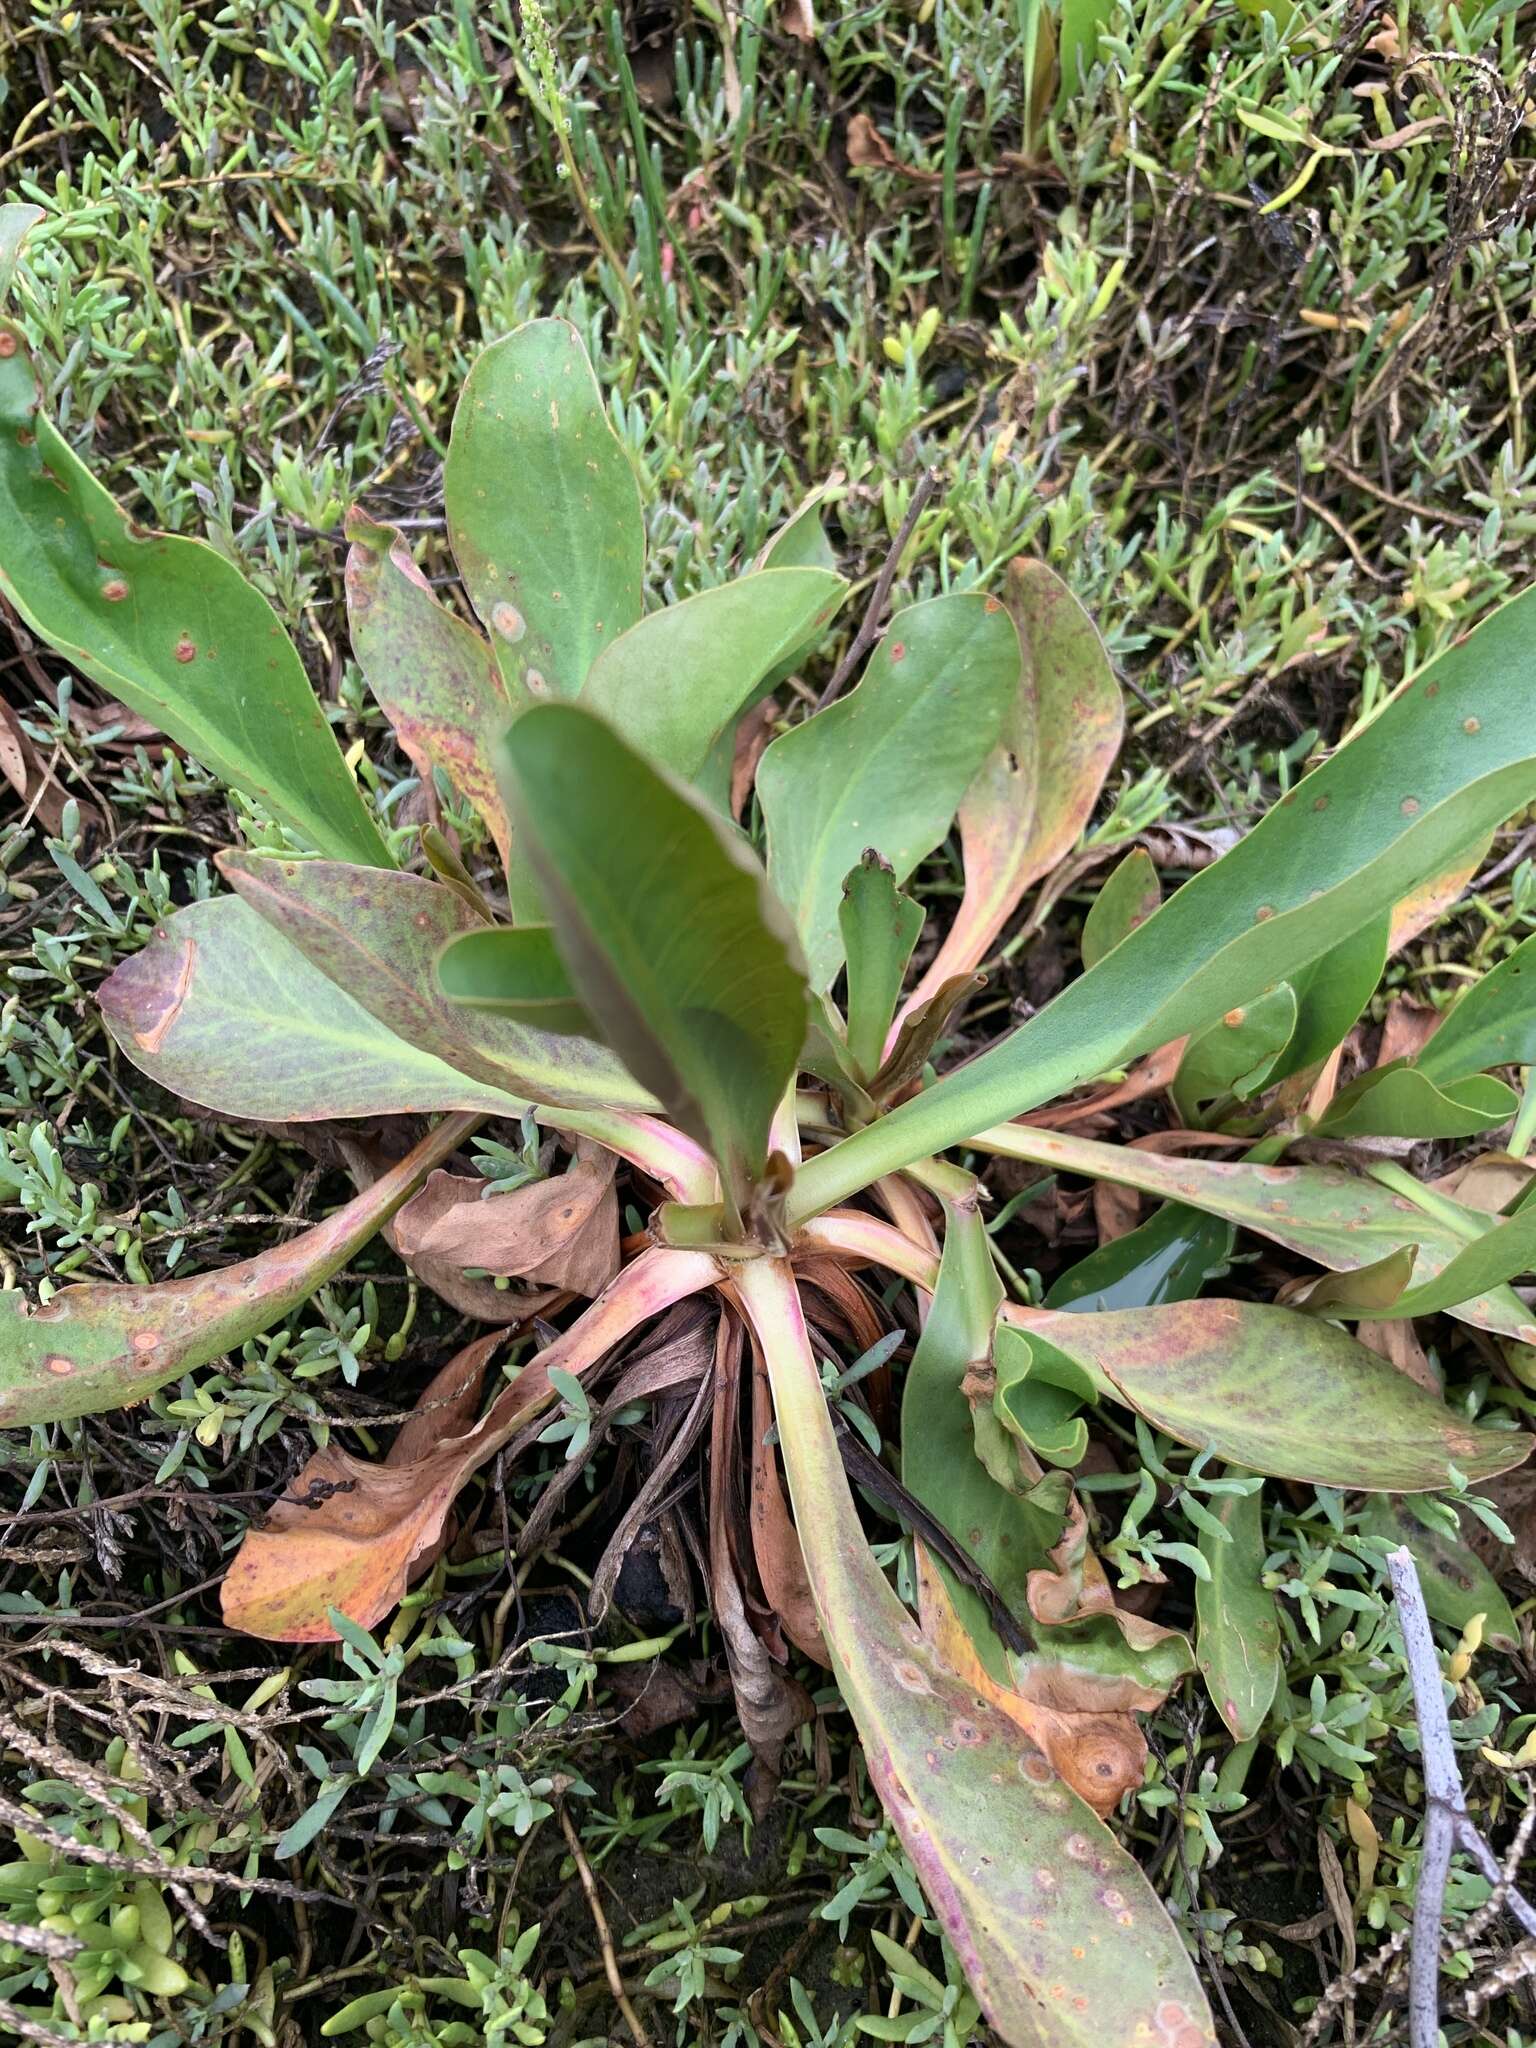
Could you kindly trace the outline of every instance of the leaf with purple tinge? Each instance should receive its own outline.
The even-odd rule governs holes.
[[[1480,1427],[1460,1417],[1341,1329],[1285,1308],[1237,1301],[1198,1300],[1149,1308],[1093,1314],[1010,1308],[1007,1316],[1031,1336],[1037,1332],[1098,1378],[1105,1388],[1177,1440],[1269,1476],[1375,1492],[1431,1491],[1453,1486],[1457,1475],[1486,1478],[1522,1463],[1534,1442],[1529,1435]]]
[[[511,860],[511,833],[497,786],[491,750],[512,713],[507,687],[488,643],[465,621],[439,603],[396,529],[376,523],[354,508],[347,521],[346,596],[353,651],[402,748],[425,784],[440,767],[451,785],[485,819],[505,868]]]
[[[1332,1165],[1284,1166],[1174,1158],[1021,1124],[1004,1124],[979,1135],[977,1148],[1067,1172],[1111,1180],[1221,1217],[1338,1272],[1353,1272],[1413,1243],[1420,1248],[1413,1272],[1417,1285],[1430,1281],[1495,1221],[1471,1208],[1459,1210],[1438,1196],[1433,1214],[1371,1179]],[[1459,1319],[1521,1341],[1536,1342],[1536,1324],[1522,1301],[1510,1288],[1497,1285],[1447,1309]]]
[[[390,1031],[480,1082],[535,1101],[566,1106],[653,1107],[653,1102],[612,1053],[588,1040],[560,1035],[516,1019],[462,1006],[446,998],[433,970],[444,948],[461,935],[481,936],[490,930],[452,890],[434,881],[397,872],[380,875],[334,863],[288,861],[244,853],[224,853],[217,865],[245,902],[325,976]]]
[[[736,1287],[768,1367],[792,1499],[826,1640],[864,1746],[871,1777],[989,2021],[1010,2048],[1209,2048],[1215,2031],[1189,1955],[1139,1867],[1006,1715],[946,1666],[891,1589],[872,1557],[849,1492],[791,1272],[782,1260],[742,1261]]]
[[[236,1349],[296,1307],[344,1265],[475,1126],[478,1117],[449,1116],[376,1183],[320,1224],[250,1259],[206,1273],[148,1285],[86,1284],[63,1288],[42,1308],[32,1309],[14,1292],[0,1296],[0,1426],[15,1426],[105,1412],[143,1400],[169,1381]]]
[[[908,1012],[933,993],[945,979],[978,968],[1027,889],[1053,869],[1074,846],[1091,813],[1121,743],[1124,719],[1120,689],[1096,627],[1063,581],[1043,563],[1020,557],[1010,564],[1003,595],[1023,645],[1021,681],[1000,742],[967,789],[958,812],[966,889],[949,934],[907,1003]]]

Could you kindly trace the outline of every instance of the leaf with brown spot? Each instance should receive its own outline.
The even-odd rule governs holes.
[[[473,628],[437,601],[399,532],[352,509],[345,528],[351,545],[344,574],[352,648],[372,691],[419,776],[429,786],[436,768],[485,821],[506,869],[511,865],[511,831],[496,783],[492,750],[513,711],[508,688],[489,644]]]
[[[1108,1818],[1124,1793],[1142,1783],[1147,1748],[1145,1736],[1128,1709],[1101,1704],[1097,1685],[1037,1658],[1010,1658],[1011,1684],[994,1679],[959,1619],[944,1582],[925,1549],[918,1547],[919,1606],[923,1629],[939,1657],[968,1686],[972,1686],[1015,1723],[1067,1785],[1103,1818]],[[1157,1693],[1144,1700],[1148,1709],[1160,1705],[1165,1694]],[[1046,1696],[1033,1697],[1031,1687]]]
[[[978,1148],[1063,1172],[1108,1179],[1213,1214],[1338,1272],[1354,1272],[1414,1242],[1419,1248],[1414,1274],[1418,1283],[1434,1278],[1490,1226],[1474,1209],[1447,1212],[1443,1200],[1432,1214],[1368,1177],[1331,1165],[1286,1166],[1157,1157],[1140,1148],[1107,1144],[1026,1123],[998,1126],[974,1139]],[[1459,1319],[1521,1341],[1530,1341],[1536,1330],[1526,1306],[1510,1288],[1498,1286],[1455,1303],[1447,1312]]]
[[[979,968],[1027,889],[1046,875],[1072,850],[1092,811],[1121,744],[1124,718],[1120,689],[1097,629],[1065,583],[1042,562],[1017,557],[1010,565],[1003,595],[1018,630],[1024,655],[1020,682],[999,742],[965,793],[958,815],[966,887],[949,934],[905,1007],[904,1016],[934,994],[944,981]]]
[[[1208,2048],[1215,2032],[1188,1953],[1139,1867],[1007,1715],[950,1669],[895,1595],[871,1554],[853,1503],[789,1264],[766,1256],[740,1262],[735,1285],[768,1367],[795,1514],[833,1666],[863,1743],[870,1776],[986,2017],[1009,2048]]]
[[[391,858],[296,650],[270,603],[220,550],[192,537],[146,531],[110,496],[43,413],[41,380],[19,327],[4,322],[0,369],[0,591],[41,639],[114,698],[154,723],[223,781],[253,797],[315,849],[334,858],[389,868]]]
[[[139,1402],[174,1378],[232,1352],[300,1305],[358,1251],[480,1120],[477,1116],[446,1117],[402,1161],[324,1222],[245,1261],[207,1273],[148,1285],[86,1284],[62,1288],[45,1307],[33,1308],[15,1291],[0,1295],[0,1426],[15,1426],[104,1412]]]
[[[425,1415],[402,1430],[407,1452],[377,1465],[330,1446],[311,1458],[260,1527],[250,1528],[226,1576],[220,1600],[228,1626],[269,1641],[315,1642],[336,1639],[327,1611],[334,1607],[369,1629],[390,1611],[440,1539],[454,1499],[471,1475],[554,1399],[549,1373],[555,1367],[580,1376],[643,1322],[719,1277],[716,1263],[704,1254],[657,1250],[645,1254],[621,1273],[607,1292],[512,1380],[478,1421],[451,1434]],[[496,1332],[450,1363],[428,1389],[428,1399],[445,1404],[450,1425],[472,1414],[483,1368],[502,1333]]]
[[[1280,1307],[1238,1301],[1196,1300],[1142,1309],[1083,1314],[1016,1308],[1005,1312],[1028,1335],[1040,1334],[1101,1381],[1102,1386],[1180,1442],[1212,1451],[1255,1472],[1317,1484],[1384,1492],[1436,1491],[1455,1484],[1455,1473],[1481,1479],[1523,1463],[1533,1444],[1530,1436],[1476,1426],[1445,1407],[1335,1325]]]

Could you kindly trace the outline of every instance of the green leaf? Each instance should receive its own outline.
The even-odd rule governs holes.
[[[962,1386],[969,1372],[990,1362],[995,1318],[1003,1296],[975,1199],[946,1206],[944,1246],[932,1304],[906,1376],[901,1411],[901,1474],[904,1485],[946,1528],[992,1580],[1010,1613],[1026,1617],[1028,1571],[1045,1565],[1049,1546],[1060,1537],[1061,1517],[1040,1514],[991,1476],[976,1456],[970,1403]],[[954,1608],[993,1678],[1008,1683],[1007,1657],[981,1597],[934,1558]]]
[[[788,1264],[765,1258],[741,1262],[740,1293],[769,1371],[788,1481],[817,1608],[841,1690],[855,1718],[873,1782],[987,2019],[1009,2048],[1102,2048],[1105,2043],[1180,2036],[1180,2048],[1207,2048],[1216,2038],[1193,1965],[1140,1868],[1010,1720],[961,1681],[935,1654],[871,1557],[845,1476]]]
[[[809,568],[837,571],[836,556],[827,537],[821,513],[836,485],[823,485],[812,492],[761,550],[756,565],[758,569]]]
[[[1536,1271],[1536,1209],[1524,1208],[1508,1219],[1487,1219],[1490,1226],[1430,1277],[1411,1287],[1406,1283],[1419,1266],[1411,1258],[1390,1277],[1397,1279],[1396,1293],[1390,1291],[1385,1261],[1324,1283],[1333,1294],[1325,1312],[1361,1318],[1388,1317],[1396,1319],[1459,1309],[1465,1302],[1482,1297],[1516,1277]],[[1325,1305],[1316,1289],[1305,1304],[1312,1310]],[[1379,1295],[1370,1283],[1379,1278],[1383,1283]]]
[[[1296,996],[1289,984],[1283,982],[1253,1002],[1230,1010],[1218,1023],[1189,1040],[1170,1091],[1178,1116],[1187,1124],[1195,1124],[1208,1108],[1233,1099],[1245,1101],[1263,1087],[1296,1028],[1298,1009]]]
[[[31,204],[11,203],[0,206],[0,312],[4,309],[19,260],[22,244],[30,230],[45,217],[42,208]]]
[[[526,925],[515,929],[503,927],[469,931],[450,941],[437,961],[438,985],[451,1002],[502,1014],[549,1032],[596,1039],[597,1029],[575,994],[548,925]]]
[[[1493,1225],[1490,1217],[1439,1196],[1426,1208],[1370,1179],[1339,1167],[1264,1165],[1176,1158],[1012,1123],[978,1135],[979,1148],[1063,1171],[1107,1179],[1217,1215],[1336,1271],[1350,1272],[1371,1265],[1408,1244],[1419,1245],[1419,1276],[1430,1280]],[[1525,1342],[1536,1342],[1536,1323],[1517,1295],[1499,1287],[1463,1300],[1452,1311],[1459,1319]]]
[[[1046,1307],[1093,1313],[1194,1298],[1208,1279],[1226,1272],[1235,1234],[1230,1224],[1178,1202],[1165,1202],[1139,1227],[1102,1245],[1056,1279],[1045,1298]]]
[[[869,1081],[883,1064],[885,1040],[898,1002],[905,972],[926,917],[921,905],[898,890],[892,868],[872,849],[868,849],[844,881],[838,921],[847,962],[848,1047],[859,1079]]]
[[[1230,1540],[1222,1541],[1206,1528],[1199,1529],[1198,1548],[1211,1576],[1195,1581],[1197,1628],[1196,1661],[1216,1708],[1234,1741],[1247,1741],[1261,1732],[1283,1673],[1281,1628],[1275,1596],[1261,1581],[1267,1551],[1261,1489],[1248,1493],[1215,1496],[1207,1506]]]
[[[352,649],[401,746],[429,789],[434,769],[442,769],[453,789],[486,820],[505,867],[511,862],[510,830],[495,779],[494,744],[512,714],[506,685],[488,644],[465,622],[439,603],[398,533],[353,510],[347,521],[346,593]]]
[[[858,687],[826,710],[772,741],[757,770],[757,788],[768,830],[770,879],[797,924],[816,991],[829,990],[844,959],[838,915],[843,880],[868,847],[890,863],[899,884],[945,836],[964,792],[995,743],[1017,685],[1021,652],[1011,618],[996,600],[968,593],[937,598],[902,610],[893,618]]]
[[[993,1353],[996,1382],[992,1405],[995,1418],[1046,1462],[1059,1467],[1076,1467],[1087,1450],[1087,1424],[1080,1412],[1084,1401],[1094,1398],[1093,1382],[1050,1344],[1033,1345],[1021,1333],[1003,1325],[996,1330]]]
[[[1085,81],[1098,59],[1100,34],[1116,13],[1116,0],[1062,0],[1059,33],[1060,82],[1057,101],[1058,112],[1065,110],[1083,93]]]
[[[655,1104],[613,1055],[601,1046],[450,1002],[437,985],[433,964],[452,939],[488,929],[456,892],[430,880],[398,873],[376,874],[327,863],[286,861],[242,853],[225,853],[217,863],[228,881],[274,932],[288,940],[327,981],[415,1053],[429,1055],[494,1090],[541,1103],[580,1108],[652,1108]],[[305,995],[326,1009],[326,999]]]
[[[323,713],[298,654],[268,602],[222,554],[200,541],[139,528],[97,482],[41,412],[36,372],[18,329],[0,321],[0,335],[15,346],[0,358],[0,591],[41,638],[116,699],[152,722],[227,783],[257,800],[314,847],[332,857],[388,867],[390,857]]]
[[[770,1122],[794,1076],[806,1028],[806,995],[794,947],[750,849],[685,789],[650,766],[599,718],[579,706],[538,705],[518,720],[505,739],[508,807],[527,844],[572,984],[584,1006],[639,1082],[656,1094],[681,1128],[712,1149],[721,1166],[728,1198],[741,1203],[766,1166]]]
[[[1495,612],[1403,687],[1361,731],[1286,796],[1245,840],[1189,882],[1107,957],[1008,1038],[882,1119],[804,1164],[790,1199],[791,1222],[833,1205],[873,1180],[1047,1101],[1256,997],[1367,928],[1488,828],[1536,796],[1536,725],[1526,711],[1536,683],[1536,591],[1527,591]]]
[[[909,1012],[953,976],[979,968],[1028,887],[1050,873],[1072,849],[1091,814],[1122,741],[1124,718],[1122,697],[1110,660],[1091,619],[1064,582],[1043,563],[1018,557],[1008,565],[1003,598],[1020,636],[1021,673],[997,744],[966,791],[957,813],[966,886],[950,930],[906,1007]]]
[[[44,1307],[32,1309],[16,1291],[0,1293],[0,1427],[22,1426],[105,1412],[142,1401],[166,1383],[231,1352],[287,1315],[348,1262],[474,1128],[476,1117],[447,1117],[402,1160],[325,1221],[249,1259],[202,1274],[148,1285],[89,1284],[62,1288]]]
[[[1093,966],[1157,909],[1161,901],[1161,881],[1154,863],[1142,847],[1133,848],[1109,875],[1086,915],[1081,936],[1081,951],[1084,968]]]
[[[1523,1462],[1531,1439],[1469,1424],[1338,1327],[1280,1307],[1226,1300],[1201,1300],[1138,1310],[1090,1314],[1016,1309],[1010,1317],[1032,1339],[1040,1333],[1174,1439],[1269,1476],[1368,1491],[1404,1492],[1445,1489],[1457,1475],[1488,1477]]]
[[[1422,1140],[1466,1136],[1497,1128],[1514,1116],[1519,1101],[1512,1090],[1492,1076],[1475,1074],[1441,1089],[1418,1069],[1399,1062],[1368,1072],[1336,1095],[1313,1128],[1316,1135],[1334,1138],[1389,1136]]]
[[[1387,957],[1391,923],[1391,915],[1383,915],[1373,924],[1290,978],[1297,1005],[1297,1022],[1289,1043],[1266,1077],[1268,1086],[1320,1067],[1342,1041],[1365,1008],[1380,981]]]
[[[649,614],[606,647],[594,663],[580,695],[584,707],[601,715],[646,758],[689,781],[700,774],[715,744],[750,701],[758,684],[792,652],[821,634],[848,590],[844,578],[822,569],[776,568],[754,572]]]
[[[166,922],[141,952],[120,963],[97,996],[109,1032],[135,1066],[172,1092],[217,1113],[276,1123],[467,1108],[518,1116],[527,1105],[515,1091],[470,1077],[431,1052],[388,1030],[235,896],[186,906]]]
[[[1536,1064],[1536,937],[1525,940],[1468,989],[1414,1061],[1417,1073],[1445,1088],[1494,1067]]]
[[[1479,1613],[1485,1617],[1485,1642],[1496,1648],[1516,1648],[1520,1641],[1520,1629],[1510,1604],[1487,1567],[1469,1547],[1437,1526],[1421,1520],[1416,1502],[1376,1496],[1367,1501],[1361,1519],[1361,1530],[1393,1548],[1406,1544],[1418,1566],[1425,1603],[1432,1617],[1460,1631]]]
[[[562,319],[530,321],[483,351],[472,366],[456,409],[443,482],[450,541],[464,583],[514,695],[575,697],[598,655],[641,617],[645,525],[636,473],[609,422],[590,362],[575,329]]]

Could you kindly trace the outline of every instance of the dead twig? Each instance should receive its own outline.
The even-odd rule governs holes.
[[[637,2048],[652,2048],[651,2038],[637,2014],[625,1988],[610,1930],[598,1893],[595,1878],[567,1809],[562,1803],[559,1809],[559,1819],[582,1885],[600,1945],[604,1972],[611,1993],[632,2034]]]
[[[815,711],[822,711],[840,695],[852,675],[876,641],[903,555],[920,518],[942,482],[938,469],[927,469],[915,486],[905,515],[878,574],[867,609],[851,644],[815,703]]]

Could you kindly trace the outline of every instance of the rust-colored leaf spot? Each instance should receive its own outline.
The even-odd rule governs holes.
[[[1403,799],[1400,808],[1403,815],[1408,816],[1416,815],[1420,807],[1417,797],[1409,796]]]
[[[129,585],[122,578],[113,578],[102,584],[101,595],[106,602],[120,602],[129,595]]]
[[[63,1355],[55,1354],[47,1357],[44,1361],[45,1369],[51,1374],[61,1377],[71,1375],[75,1369],[73,1363]]]
[[[1236,1007],[1225,1013],[1222,1021],[1226,1027],[1236,1029],[1242,1025],[1247,1014],[1243,1007]]]
[[[142,1354],[153,1352],[159,1347],[161,1340],[160,1333],[155,1330],[141,1330],[135,1332],[130,1340],[132,1348]]]
[[[894,642],[890,651],[890,659],[892,663],[897,663],[904,659],[906,652],[905,642]]]
[[[1270,905],[1260,905],[1255,912],[1255,921],[1260,922],[1267,921],[1275,915],[1274,907]]]
[[[175,659],[182,664],[189,663],[195,658],[197,650],[195,645],[188,635],[183,634],[176,644],[174,651]]]
[[[15,355],[18,346],[16,338],[12,333],[0,333],[0,358],[9,358]]]
[[[491,616],[491,622],[495,630],[510,643],[521,639],[526,631],[526,622],[522,613],[511,603],[503,601],[494,606]]]

